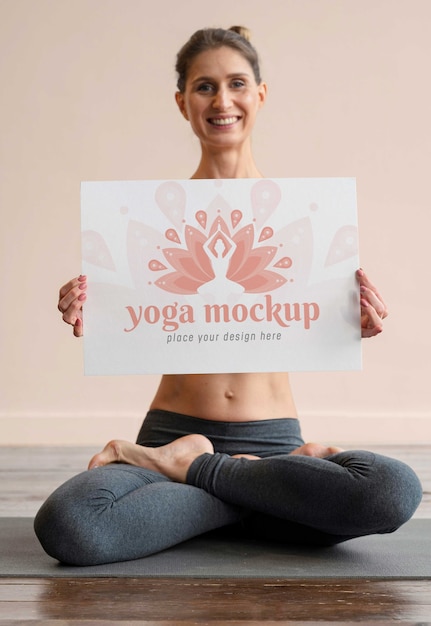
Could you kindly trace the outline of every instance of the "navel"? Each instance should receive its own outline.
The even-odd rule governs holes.
[[[229,390],[225,391],[224,395],[226,399],[230,399],[234,398],[234,392],[232,390]]]

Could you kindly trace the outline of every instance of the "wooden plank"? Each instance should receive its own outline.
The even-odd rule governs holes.
[[[431,581],[411,581],[281,580],[269,582],[265,580],[232,580],[112,579],[72,579],[12,580],[0,580],[0,625],[4,625],[7,620],[40,620],[49,625],[57,620],[67,620],[73,623],[86,623],[82,620],[97,620],[105,624],[135,620],[140,623],[192,624],[201,623],[243,623],[254,624],[275,622],[283,623],[314,620],[320,623],[333,623],[372,620],[389,620],[417,622],[430,620],[431,614]]]

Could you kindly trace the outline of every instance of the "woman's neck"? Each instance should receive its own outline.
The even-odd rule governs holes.
[[[240,150],[236,148],[219,150],[213,150],[203,147],[201,160],[197,169],[192,177],[193,179],[244,178],[262,178],[263,176],[256,166],[250,149],[248,147]]]

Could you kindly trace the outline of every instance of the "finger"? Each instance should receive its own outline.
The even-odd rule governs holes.
[[[81,277],[71,281],[60,290],[58,308],[61,313],[65,313],[76,300],[82,302],[85,298],[80,298],[87,288],[85,277]]]
[[[359,269],[356,273],[359,283],[362,295],[369,300],[370,304],[376,308],[380,315],[382,319],[388,315],[388,310],[384,300],[378,290],[365,273],[363,269]]]
[[[75,337],[82,337],[83,335],[83,327],[82,320],[79,316],[76,320],[75,325],[74,323],[73,333]]]
[[[80,284],[85,283],[87,282],[87,278],[86,276],[81,274],[81,275],[77,277],[72,279],[60,288],[59,293],[59,300],[60,300],[66,296],[68,292],[75,288]]]
[[[388,316],[388,312],[385,303],[381,300],[375,292],[369,288],[362,285],[360,288],[361,298],[361,302],[366,302],[374,308],[381,320]]]
[[[68,307],[68,308],[64,310],[62,317],[63,321],[74,326],[79,318],[80,320],[82,307],[86,299],[86,294],[82,292]]]
[[[363,286],[369,289],[374,292],[376,296],[380,301],[384,302],[383,298],[376,287],[371,281],[366,274],[363,269],[359,269],[357,272],[357,276],[359,281],[360,286]]]
[[[361,334],[362,338],[367,338],[375,336],[379,334],[383,331],[383,327],[381,318],[371,305],[370,306],[366,301],[362,304],[361,311]]]
[[[382,326],[376,326],[376,327],[368,329],[362,329],[361,336],[363,338],[370,338],[376,336],[382,332],[383,330]]]

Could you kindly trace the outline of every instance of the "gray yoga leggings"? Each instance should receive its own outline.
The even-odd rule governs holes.
[[[413,470],[400,461],[366,451],[344,451],[323,459],[289,454],[303,443],[298,420],[289,418],[247,422],[216,422],[158,410],[148,413],[138,436],[138,444],[154,447],[166,444],[186,434],[202,433],[212,441],[216,454],[204,454],[195,460],[189,470],[186,484],[175,483],[158,472],[125,464],[113,464],[81,473],[58,488],[41,507],[35,519],[35,531],[45,551],[61,562],[83,566],[135,559],[152,554],[195,536],[220,527],[229,527],[230,532],[292,544],[331,545],[362,535],[393,532],[413,515],[422,497],[421,485]],[[247,453],[260,456],[263,460],[233,459],[231,454]]]

